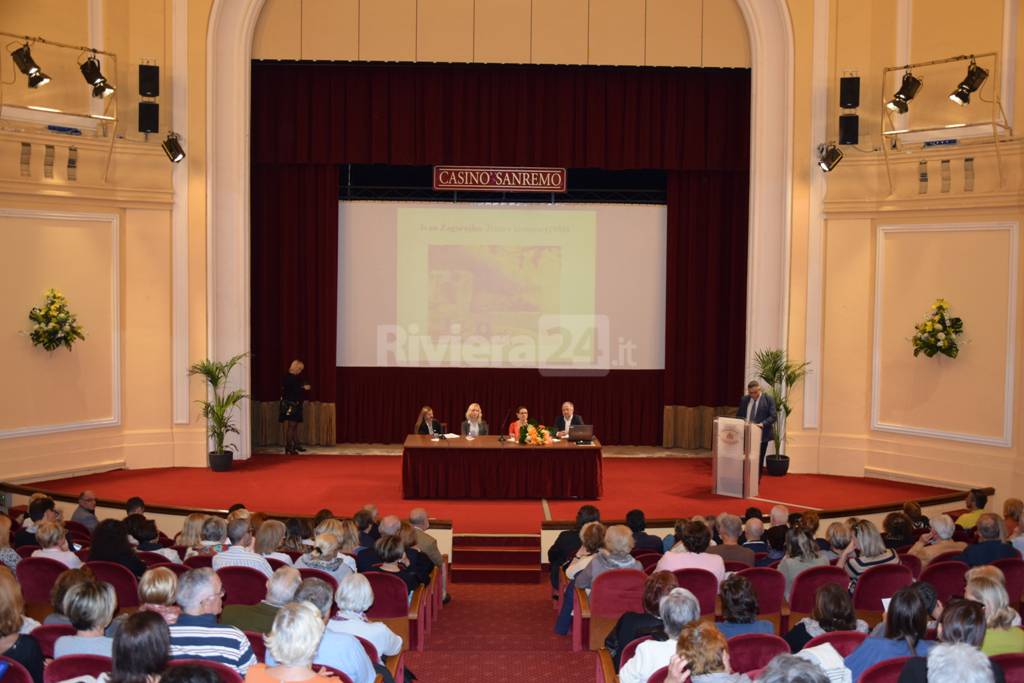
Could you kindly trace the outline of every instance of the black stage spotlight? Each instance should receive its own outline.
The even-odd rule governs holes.
[[[169,159],[175,163],[179,162],[185,158],[185,153],[179,141],[180,137],[171,130],[163,142],[162,147]]]
[[[987,70],[977,65],[974,59],[972,59],[968,68],[967,74],[964,80],[960,83],[955,91],[949,95],[949,99],[958,105],[965,106],[970,103],[970,94],[978,90],[987,78],[989,74]]]
[[[37,71],[36,73],[28,77],[28,84],[30,88],[37,88],[48,83],[51,79],[47,75],[40,71]]]
[[[80,64],[80,69],[87,83],[93,86],[92,97],[102,98],[113,94],[115,88],[109,84],[106,78],[101,71],[100,64],[95,53]]]
[[[901,86],[890,101],[886,105],[888,109],[903,114],[907,113],[908,109],[908,103],[916,94],[922,86],[922,81],[911,73],[908,72],[903,75]]]
[[[24,74],[29,77],[29,87],[35,88],[44,85],[50,81],[49,77],[43,73],[38,65],[32,57],[28,43],[24,43],[22,46],[16,49],[11,52],[12,57],[18,69]]]
[[[818,146],[818,164],[822,171],[827,173],[833,170],[842,159],[844,155],[841,149],[832,142]]]

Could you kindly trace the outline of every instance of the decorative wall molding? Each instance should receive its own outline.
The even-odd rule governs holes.
[[[174,164],[172,175],[174,198],[171,221],[172,231],[172,351],[171,372],[173,420],[175,424],[186,424],[189,420],[189,298],[189,162],[187,156],[185,162]],[[174,0],[172,7],[172,44],[171,85],[172,95],[171,128],[188,144],[188,0]]]
[[[1019,258],[1018,239],[1019,223],[1010,221],[993,222],[921,224],[878,225],[876,235],[875,290],[873,328],[871,404],[871,429],[913,436],[952,440],[981,445],[1008,447],[1012,446],[1014,410],[1017,300],[1017,277]],[[884,284],[883,271],[885,261],[884,236],[888,233],[911,232],[960,232],[974,230],[1007,230],[1010,236],[1008,296],[1006,354],[1005,366],[1003,432],[1000,437],[946,431],[920,427],[882,422],[879,415],[881,379],[880,375],[881,307]]]
[[[121,425],[121,396],[120,339],[120,259],[119,214],[52,211],[23,209],[0,208],[0,216],[61,221],[109,222],[111,231],[112,251],[111,294],[112,328],[111,332],[112,374],[111,380],[112,392],[111,416],[107,417],[57,424],[19,427],[12,429],[0,430],[0,439],[25,437],[117,426]]]

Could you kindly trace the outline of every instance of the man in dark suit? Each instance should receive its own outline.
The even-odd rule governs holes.
[[[553,426],[556,438],[566,438],[568,435],[569,427],[575,425],[584,425],[582,417],[574,413],[574,407],[573,403],[567,401],[562,404],[562,414],[553,421]]]
[[[13,540],[15,548],[26,545],[39,545],[35,535],[37,526],[43,522],[55,522],[59,520],[59,515],[53,500],[49,498],[38,498],[30,503],[23,528],[16,533]]]
[[[759,455],[759,477],[765,468],[765,461],[768,443],[773,440],[773,430],[777,417],[776,407],[772,398],[762,392],[759,382],[755,380],[747,384],[748,393],[741,400],[736,417],[757,425],[761,427],[762,431]]]
[[[646,521],[644,512],[638,508],[627,512],[626,519],[626,524],[632,531],[634,542],[634,549],[654,552],[660,554],[663,552],[663,547],[662,540],[658,537],[645,532],[646,526]]]
[[[976,528],[979,543],[967,546],[963,553],[954,559],[964,562],[970,567],[974,567],[992,563],[997,560],[1017,557],[1017,553],[1013,546],[1002,541],[1001,536],[1000,522],[997,516],[991,513],[985,513],[979,517]]]

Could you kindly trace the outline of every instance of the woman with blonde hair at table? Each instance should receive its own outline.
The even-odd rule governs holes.
[[[468,405],[465,415],[466,419],[462,422],[461,433],[464,436],[470,436],[475,437],[489,434],[487,422],[483,420],[481,407],[479,403],[474,402]]]
[[[432,407],[424,405],[421,409],[414,427],[414,433],[424,435],[434,436],[442,433],[442,426],[440,422],[434,418]]]

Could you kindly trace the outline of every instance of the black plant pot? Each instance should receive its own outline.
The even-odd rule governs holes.
[[[210,470],[217,472],[231,471],[233,459],[233,455],[231,451],[222,451],[220,452],[210,452],[208,455]]]
[[[770,455],[766,457],[766,468],[768,476],[783,476],[787,474],[790,462],[789,456],[784,455]]]

